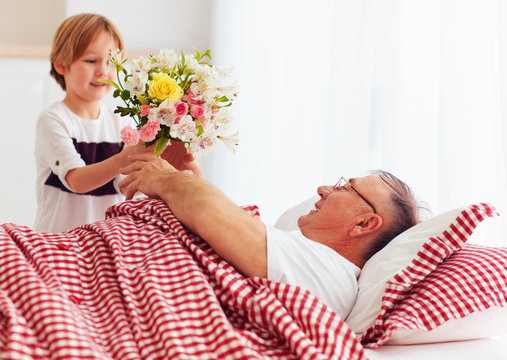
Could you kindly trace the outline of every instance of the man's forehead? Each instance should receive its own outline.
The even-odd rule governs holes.
[[[368,174],[370,175],[357,176],[349,178],[349,182],[354,185],[354,184],[369,183],[373,183],[381,179],[380,178],[378,175],[374,174]]]
[[[358,177],[350,178],[349,181],[354,187],[365,190],[366,191],[370,190],[383,192],[383,190],[390,190],[390,188],[381,178],[378,174],[371,174],[367,175]]]

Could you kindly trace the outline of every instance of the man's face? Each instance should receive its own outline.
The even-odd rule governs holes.
[[[362,214],[369,213],[373,214],[373,210],[348,184],[336,190],[333,186],[320,186],[317,191],[320,196],[320,200],[315,203],[316,209],[311,211],[307,214],[300,217],[298,221],[299,228],[306,237],[315,241],[324,243],[331,239],[339,239],[346,235],[357,216]],[[378,209],[382,209],[387,197],[388,189],[387,185],[376,175],[350,179],[350,183],[355,189]]]

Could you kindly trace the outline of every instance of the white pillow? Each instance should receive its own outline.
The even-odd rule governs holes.
[[[286,231],[290,232],[298,229],[297,223],[300,216],[307,214],[311,210],[315,210],[315,203],[321,198],[317,194],[304,201],[290,208],[281,215],[273,227]]]
[[[457,319],[451,319],[436,327],[428,331],[424,331],[419,329],[409,329],[399,328],[395,330],[391,336],[385,343],[385,345],[405,345],[468,340],[486,338],[503,334],[507,334],[507,307],[491,307],[485,310],[471,313],[465,317]]]

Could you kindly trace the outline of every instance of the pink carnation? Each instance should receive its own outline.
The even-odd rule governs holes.
[[[180,101],[179,102],[175,104],[175,111],[178,116],[183,116],[187,114],[188,110],[188,104],[184,102]]]
[[[197,119],[203,116],[204,112],[203,108],[201,106],[197,105],[193,105],[190,110],[190,114],[193,115],[191,116]]]
[[[137,145],[139,141],[140,137],[139,132],[135,129],[130,126],[126,126],[120,131],[121,139],[127,146],[130,146]]]
[[[150,119],[145,125],[143,125],[139,131],[140,139],[145,142],[149,142],[154,140],[160,129],[160,124],[158,121]]]
[[[141,105],[140,108],[140,116],[143,117],[149,114],[150,110],[151,110],[151,106],[149,105]]]

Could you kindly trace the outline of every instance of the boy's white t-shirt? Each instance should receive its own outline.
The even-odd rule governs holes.
[[[65,179],[67,171],[100,161],[120,152],[123,148],[120,132],[123,127],[130,124],[130,120],[121,117],[113,113],[111,109],[104,105],[100,106],[100,116],[96,119],[85,119],[78,116],[69,109],[63,102],[59,101],[40,114],[36,127],[36,134],[35,155],[37,175],[36,183],[37,205],[38,203],[34,229],[39,232],[62,232],[86,224],[104,219],[105,212],[109,206],[124,200],[124,196],[119,192],[116,183],[118,178],[109,182],[103,186],[86,194],[73,193]]]
[[[288,232],[266,225],[267,237],[267,265],[268,279],[299,286],[309,291],[340,315],[341,319],[345,319],[355,303],[358,291],[358,284],[357,279],[361,269],[330,248],[321,244],[305,238],[299,230]]]

